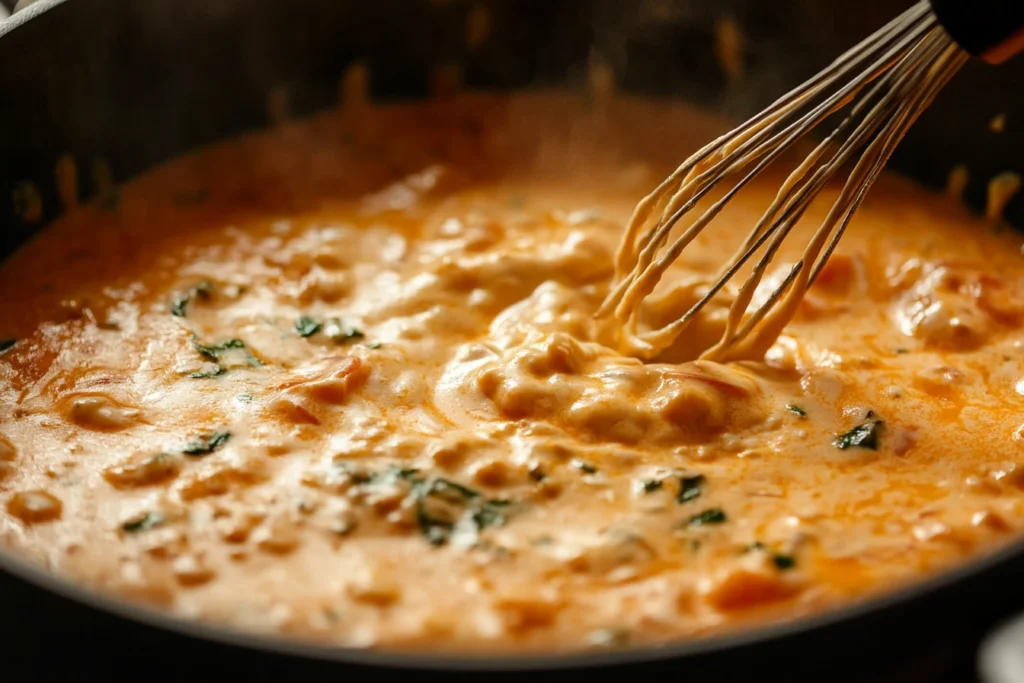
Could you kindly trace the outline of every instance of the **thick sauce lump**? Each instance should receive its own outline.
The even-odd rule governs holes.
[[[543,651],[669,642],[821,611],[918,580],[998,546],[1024,526],[1024,268],[1019,237],[970,218],[959,207],[894,177],[880,181],[783,335],[762,361],[725,364],[691,360],[719,338],[734,290],[727,291],[680,340],[649,363],[621,353],[620,331],[594,316],[611,283],[615,250],[634,203],[717,127],[685,107],[624,99],[604,103],[538,92],[511,98],[463,95],[426,104],[346,109],[204,150],[122,187],[116,203],[78,207],[9,259],[0,272],[0,547],[92,589],[154,605],[180,616],[352,646],[460,651]],[[786,168],[752,185],[670,271],[641,312],[646,325],[661,326],[684,312],[773,197]],[[798,230],[814,230],[838,192],[832,188],[809,212]],[[802,248],[797,234],[772,265],[782,275]]]

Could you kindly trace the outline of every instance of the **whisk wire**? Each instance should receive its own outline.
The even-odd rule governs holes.
[[[904,57],[912,69],[905,71],[893,70],[877,83],[868,95],[861,99],[839,126],[829,135],[785,182],[776,200],[766,213],[759,225],[774,214],[780,201],[788,202],[782,216],[749,248],[718,277],[716,292],[758,250],[768,236],[776,233],[766,253],[757,263],[731,307],[722,342],[707,354],[712,355],[734,341],[735,326],[748,307],[756,289],[786,236],[803,215],[813,199],[849,160],[861,144],[884,127],[886,115],[896,108],[903,92],[923,76],[913,68],[935,57],[942,46],[938,36],[931,36],[924,48]],[[831,211],[805,253],[760,309],[752,315],[739,336],[753,327],[768,309],[773,307],[802,270],[812,248],[820,243],[831,230],[833,217]],[[798,188],[797,183],[805,179],[808,167],[817,161],[858,114],[872,104],[871,110],[847,140],[842,144],[828,163],[821,166]],[[704,297],[702,306],[707,304],[711,297]],[[884,96],[875,102],[879,93]]]
[[[879,175],[903,135],[937,91],[926,90],[919,93],[911,100],[901,102],[887,123],[888,127],[882,134],[875,137],[849,177],[839,197],[789,276],[772,292],[767,301],[745,320],[741,329],[732,336],[724,336],[718,347],[706,353],[704,357],[722,360],[764,352],[791,317],[791,308],[798,304],[800,291],[792,287],[808,287],[840,240],[854,213]],[[798,281],[807,263],[818,259],[811,272],[802,283]],[[832,235],[825,253],[819,257],[820,250],[828,236]],[[759,335],[751,336],[761,322],[768,317]],[[777,304],[789,294],[789,306]],[[745,346],[734,348],[738,340],[746,340]],[[876,134],[874,129],[868,135]]]
[[[655,228],[640,238],[639,254],[631,250],[636,262],[630,273],[611,294],[599,314],[603,316],[612,305],[616,305],[616,317],[624,321],[635,307],[635,302],[650,294],[664,270],[721,209],[746,184],[820,122],[847,104],[856,91],[885,71],[894,60],[928,28],[925,14],[912,21],[894,21],[892,35],[883,35],[875,40],[883,54],[867,51],[850,67],[858,76],[826,100],[780,131],[774,131],[773,125],[780,119],[794,112],[781,106],[801,101],[812,93],[802,93],[808,86],[798,88],[736,130],[711,144],[720,148],[713,156],[719,158],[718,162],[694,176],[711,154],[702,149],[640,204],[647,207],[657,202],[659,194],[665,194],[667,182],[687,172],[680,188],[667,203]],[[764,155],[769,155],[720,202],[702,216],[673,246],[653,271],[648,270],[655,254],[677,222],[724,179],[741,170]],[[638,228],[631,222],[619,254],[627,253]],[[820,80],[828,84],[828,69],[810,83]],[[874,67],[865,71],[862,63],[876,59]],[[652,211],[645,210],[639,214],[646,220]],[[832,64],[842,64],[845,55]],[[775,132],[767,142],[763,139]]]
[[[795,286],[809,287],[826,262],[840,240],[854,214],[877,179],[903,136],[951,77],[951,72],[935,82],[909,102],[903,104],[895,115],[893,126],[871,144],[871,148],[860,161],[846,184],[839,200],[820,230],[822,237],[814,239],[786,281],[773,291],[767,302],[749,316],[738,333],[728,340],[724,338],[718,349],[711,350],[703,357],[726,360],[764,353],[791,318],[793,310],[800,300],[800,291],[790,289]],[[830,233],[832,237],[824,254],[819,257],[812,272],[803,283],[797,283],[797,273],[802,272],[806,262],[815,258],[824,240]],[[944,64],[957,70],[966,62],[966,55],[959,54],[951,60],[943,59]],[[751,336],[765,317],[764,328],[755,336]],[[790,305],[776,306],[787,294]],[[737,348],[732,345],[743,339],[743,345]],[[839,226],[831,233],[837,222]]]
[[[923,0],[872,36],[838,58],[819,75],[780,98],[766,110],[697,152],[639,203],[634,212],[616,257],[616,282],[596,315],[613,316],[624,324],[624,343],[638,353],[652,358],[669,346],[755,255],[764,250],[730,306],[721,340],[701,357],[727,359],[763,353],[796,311],[802,293],[815,281],[895,147],[921,113],[968,59],[931,14],[927,0]],[[744,187],[789,151],[813,129],[851,104],[851,109],[790,175],[738,250],[682,316],[658,329],[639,333],[639,311],[642,301],[653,292],[665,272]],[[747,312],[766,273],[785,240],[819,194],[859,152],[860,156],[833,206],[790,271],[753,312]],[[741,178],[669,244],[669,236],[677,224],[727,178],[741,174]],[[658,218],[644,233],[643,229],[656,214]]]
[[[625,266],[633,258],[637,233],[669,188],[675,185],[716,150],[721,148],[728,142],[744,136],[749,130],[786,114],[786,107],[804,98],[821,85],[836,77],[836,72],[844,68],[857,69],[860,64],[871,59],[874,53],[869,51],[874,47],[888,45],[920,24],[928,15],[927,3],[922,2],[893,20],[883,28],[843,54],[817,75],[777,100],[765,110],[751,118],[741,126],[711,142],[687,160],[638,205],[629,223],[616,260],[617,277],[621,278],[624,274]],[[848,63],[856,59],[854,65]],[[641,247],[645,246],[642,240]]]

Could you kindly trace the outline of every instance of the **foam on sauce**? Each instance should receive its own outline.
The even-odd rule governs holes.
[[[616,331],[593,317],[612,278],[614,252],[634,202],[717,128],[685,107],[617,99],[595,111],[566,95],[536,93],[514,97],[474,96],[376,109],[372,117],[329,114],[215,147],[165,166],[122,189],[117,207],[80,206],[3,264],[0,293],[0,377],[0,541],[4,548],[86,586],[162,607],[177,615],[354,646],[462,651],[544,651],[673,641],[805,615],[887,591],[958,564],[1013,537],[1024,523],[1022,421],[1024,270],[1018,237],[990,230],[947,200],[892,177],[879,182],[790,325],[761,363],[679,362],[719,338],[734,290],[715,302],[687,336],[647,364],[614,351]],[[721,215],[714,239],[699,238],[643,307],[646,324],[660,326],[690,307],[693,279],[714,273],[773,197],[786,169],[753,185]],[[803,240],[796,234],[773,265],[777,277],[798,257]],[[819,225],[837,188],[808,211],[801,236]]]

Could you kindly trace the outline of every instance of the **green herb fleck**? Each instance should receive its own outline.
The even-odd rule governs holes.
[[[231,433],[226,431],[216,431],[208,435],[203,436],[198,439],[187,444],[182,452],[187,455],[199,456],[212,453],[225,444],[231,437]]]
[[[12,338],[6,339],[0,339],[0,354],[4,353],[11,349],[17,342],[17,340]]]
[[[487,527],[504,525],[506,518],[503,510],[510,505],[510,501],[500,500],[490,500],[470,511],[470,518],[478,531]]]
[[[411,468],[399,466],[390,466],[386,472],[383,479],[387,481],[401,480],[408,481],[414,484],[422,480],[417,476],[420,471],[418,468]],[[370,474],[372,478],[376,479],[375,475]]]
[[[192,343],[197,352],[206,359],[217,364],[217,369],[202,371],[190,374],[189,377],[195,379],[211,378],[221,376],[229,370],[220,362],[224,355],[233,350],[243,350],[249,364],[256,367],[263,366],[263,362],[248,350],[245,343],[239,339],[231,339],[220,344],[210,345],[200,343],[197,339],[193,338]]]
[[[869,412],[867,421],[855,427],[849,431],[836,437],[832,444],[838,449],[843,450],[856,447],[872,450],[877,450],[879,443],[879,436],[884,423],[879,420],[872,420],[873,412]]]
[[[413,482],[412,494],[416,501],[417,522],[422,532],[431,545],[444,545],[449,541],[461,517],[467,519],[477,533],[487,527],[504,525],[505,521],[504,509],[510,503],[500,500],[487,500],[478,492],[450,480],[438,478],[429,481],[415,476],[413,470],[406,478]]]
[[[663,480],[655,479],[645,479],[643,480],[638,480],[634,482],[634,488],[636,492],[646,494],[652,493],[660,490],[663,486]]]
[[[366,348],[373,350],[376,350],[382,348],[383,344],[380,342],[373,342],[366,344]]]
[[[693,526],[703,526],[723,523],[727,521],[727,516],[721,509],[715,508],[711,508],[689,518],[686,525]]]
[[[374,474],[360,471],[348,471],[348,475],[352,482],[356,484],[366,484],[374,482]],[[348,467],[342,468],[348,470]]]
[[[479,493],[465,486],[443,478],[439,478],[434,480],[430,487],[432,493],[444,493],[451,491],[468,500],[480,497]]]
[[[323,325],[323,332],[330,340],[340,343],[351,341],[364,338],[365,334],[361,331],[353,326],[345,325],[341,319],[337,318],[329,318]]]
[[[199,371],[191,373],[187,376],[191,379],[204,379],[215,378],[225,374],[228,370],[226,368],[220,365],[216,365],[213,369],[204,371]]]
[[[685,476],[680,478],[680,489],[677,498],[677,503],[683,503],[691,501],[700,496],[702,492],[702,486],[705,480],[704,475],[696,475],[694,476]]]
[[[794,568],[796,564],[794,556],[776,553],[772,553],[771,559],[776,568],[782,571],[788,570]]]
[[[246,349],[245,343],[239,339],[231,339],[218,345],[204,345],[195,340],[192,342],[195,349],[204,357],[214,362],[218,361],[225,352],[234,349]]]
[[[242,403],[251,403],[254,397],[250,394],[246,393],[243,393],[236,396],[236,400]]]
[[[759,541],[755,541],[744,548],[744,552],[767,552],[773,565],[781,571],[789,570],[796,566],[796,560],[794,556],[769,550],[767,546]]]
[[[122,529],[126,532],[130,533],[134,533],[151,529],[162,524],[165,520],[164,516],[159,513],[149,512],[139,517],[128,521],[122,525]]]
[[[907,348],[900,347],[902,348],[899,348],[895,349],[895,353],[899,355],[907,354],[911,351]]]
[[[593,474],[597,473],[598,469],[594,464],[577,458],[570,461],[570,466],[586,474]]]
[[[511,505],[509,501],[485,498],[480,492],[452,480],[441,478],[431,479],[421,475],[418,469],[393,466],[381,473],[350,472],[349,476],[356,485],[377,486],[402,480],[410,484],[409,500],[414,503],[417,523],[422,533],[432,546],[446,545],[455,533],[464,529],[479,532],[488,527],[501,526],[506,522],[506,510]],[[348,463],[338,463],[339,467],[348,471]]]
[[[177,317],[185,317],[189,303],[196,298],[204,300],[209,300],[211,296],[213,288],[213,284],[208,281],[203,281],[198,283],[187,292],[178,295],[172,303],[171,314]]]
[[[804,409],[794,404],[788,404],[785,406],[787,410],[800,417],[806,417],[808,413]]]
[[[319,332],[323,325],[319,322],[307,316],[302,316],[295,322],[295,328],[301,338],[307,338]]]

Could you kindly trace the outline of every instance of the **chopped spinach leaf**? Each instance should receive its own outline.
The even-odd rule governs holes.
[[[485,499],[479,492],[451,480],[440,478],[430,480],[416,476],[419,471],[399,469],[396,475],[412,483],[412,495],[416,501],[417,523],[430,545],[444,545],[450,540],[460,522],[469,524],[474,532],[478,532],[488,527],[504,525],[506,519],[504,509],[509,505],[508,501]]]
[[[509,501],[497,500],[490,500],[480,506],[474,508],[470,513],[470,517],[477,530],[481,530],[488,527],[503,525],[506,521],[505,514],[501,511],[509,505]]]
[[[677,498],[677,503],[683,503],[691,501],[700,496],[702,492],[702,486],[705,480],[704,475],[696,475],[694,476],[685,476],[680,478],[680,489]]]
[[[776,568],[783,571],[794,568],[796,564],[794,556],[777,553],[773,553],[771,559]]]
[[[188,291],[178,295],[172,303],[171,314],[177,317],[185,317],[189,303],[196,298],[207,300],[211,297],[213,286],[211,282],[207,281],[203,281],[198,283]]]
[[[243,350],[249,365],[257,367],[264,366],[263,362],[248,350],[245,343],[239,339],[231,339],[220,344],[210,345],[200,343],[197,339],[193,338],[192,343],[197,352],[207,360],[217,364],[216,369],[191,373],[189,377],[195,379],[212,378],[225,374],[228,370],[221,361],[224,355],[233,350]]]
[[[634,483],[634,488],[636,492],[645,494],[652,493],[663,488],[663,480],[655,479],[645,479],[643,480],[636,480]]]
[[[411,468],[393,465],[389,467],[382,478],[387,481],[402,480],[415,484],[421,480],[416,475],[421,471],[417,468]],[[370,474],[371,480],[378,481],[377,475]]]
[[[430,545],[439,546],[447,544],[451,536],[455,526],[454,522],[446,520],[441,520],[433,517],[426,511],[426,505],[422,499],[417,502],[417,523],[421,531]]]
[[[182,452],[187,455],[199,456],[212,453],[225,444],[231,437],[231,433],[226,431],[220,430],[199,438],[191,442],[185,446]]]
[[[239,339],[231,339],[223,343],[215,345],[204,345],[193,339],[193,347],[204,357],[214,362],[218,361],[225,352],[234,349],[246,349],[245,343]]]
[[[703,526],[723,523],[727,521],[727,516],[721,509],[715,508],[711,508],[691,517],[686,523],[690,526]]]
[[[126,532],[131,533],[148,530],[160,525],[166,520],[161,513],[149,512],[139,517],[128,521],[122,525],[122,529]]]
[[[361,331],[353,326],[345,325],[340,318],[329,318],[323,325],[323,334],[333,341],[340,343],[351,341],[364,338],[365,334]]]
[[[17,340],[12,338],[6,339],[0,339],[0,354],[4,353],[11,349],[17,342]]]
[[[581,459],[576,458],[570,461],[570,466],[586,474],[593,474],[597,473],[598,469],[595,465]]]
[[[755,541],[744,548],[744,552],[752,552],[754,551],[767,552],[773,565],[781,571],[791,569],[796,566],[796,560],[794,556],[769,550],[767,546],[759,541]]]
[[[351,470],[348,475],[352,482],[358,484],[366,484],[374,481],[374,474],[360,471],[351,472]]]
[[[319,332],[323,325],[319,322],[307,316],[302,316],[295,322],[295,328],[300,337],[307,338]]]
[[[443,478],[434,479],[431,487],[433,492],[444,493],[448,491],[452,491],[468,500],[474,499],[480,497],[479,493],[467,487]]]
[[[879,443],[879,436],[884,423],[879,420],[873,420],[874,412],[869,412],[867,421],[855,427],[849,431],[836,437],[832,444],[838,449],[843,450],[856,447],[872,450],[877,450]]]
[[[806,417],[807,413],[804,409],[794,404],[787,404],[786,407],[787,410],[800,417]]]
[[[506,520],[506,510],[511,504],[508,500],[488,499],[476,490],[449,479],[423,477],[419,469],[393,466],[382,472],[375,473],[361,472],[349,472],[352,480],[356,485],[375,486],[393,484],[400,480],[410,484],[408,500],[414,504],[417,523],[421,532],[430,544],[438,546],[447,544],[453,536],[464,530],[475,534],[486,528],[503,525]],[[348,463],[337,463],[340,468],[348,470]]]
[[[220,365],[216,365],[213,369],[202,371],[193,372],[187,376],[191,379],[204,379],[215,378],[225,374],[228,370],[226,368]]]

